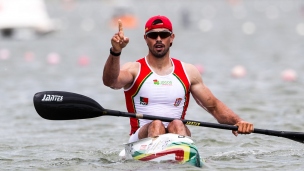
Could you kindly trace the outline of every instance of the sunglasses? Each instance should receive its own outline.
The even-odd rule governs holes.
[[[164,31],[160,31],[158,32],[150,32],[146,33],[146,36],[152,39],[157,39],[158,35],[161,39],[164,39],[170,36],[171,36],[172,32]]]

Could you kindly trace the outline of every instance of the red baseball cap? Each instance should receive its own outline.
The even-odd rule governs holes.
[[[148,20],[145,25],[145,33],[146,33],[151,30],[153,29],[160,28],[165,28],[172,32],[173,28],[172,30],[172,24],[170,20],[165,16],[157,15],[158,16],[154,16],[149,19]]]

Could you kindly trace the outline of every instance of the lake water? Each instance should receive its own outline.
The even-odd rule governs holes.
[[[125,35],[130,38],[130,43],[122,53],[122,62],[133,61],[147,54],[147,48],[143,39],[144,24],[149,17],[157,14],[166,15],[171,19],[176,37],[171,50],[171,56],[186,62],[202,66],[204,70],[202,76],[205,83],[217,97],[244,119],[253,123],[256,128],[278,130],[304,132],[304,83],[304,55],[304,1],[273,0],[261,1],[257,0],[229,1],[196,0],[188,1],[177,0],[159,1],[125,1],[95,0],[77,1],[73,4],[63,4],[74,1],[48,0],[46,4],[49,15],[54,19],[60,30],[45,36],[30,38],[28,34],[10,39],[0,38],[1,55],[0,62],[0,166],[1,170],[249,170],[304,170],[304,144],[283,138],[256,134],[234,136],[231,131],[191,126],[192,137],[199,149],[201,155],[207,164],[201,169],[185,165],[121,160],[118,156],[128,138],[129,130],[129,119],[107,116],[92,119],[69,121],[51,121],[42,119],[35,111],[32,100],[36,92],[51,90],[75,92],[93,98],[105,108],[126,111],[123,90],[113,90],[103,85],[102,80],[103,65],[109,54],[110,40],[116,29],[112,29],[108,24],[117,7],[126,8],[138,18],[138,26],[134,29],[125,29]],[[200,107],[191,98],[186,119],[208,122],[217,122],[214,118]],[[248,70],[246,76],[238,79],[231,77],[231,69],[240,64]],[[286,69],[292,69],[298,74],[295,81],[284,81],[280,74]],[[60,57],[60,61],[53,65],[49,64],[46,57],[52,53]],[[85,60],[89,60],[89,64],[78,62],[81,57]]]

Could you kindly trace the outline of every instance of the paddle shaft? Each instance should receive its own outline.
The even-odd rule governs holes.
[[[107,115],[123,117],[128,117],[141,119],[156,120],[160,120],[166,122],[170,122],[176,119],[172,118],[170,118],[157,116],[141,114],[137,114],[125,112],[118,111],[114,110],[104,109],[103,114],[103,115]],[[205,122],[196,121],[192,120],[188,120],[184,119],[185,120],[181,120],[185,125],[189,125],[207,127],[220,129],[231,130],[238,130],[238,127],[233,125],[220,124]],[[254,133],[264,134],[269,135],[276,135],[276,134],[284,132],[285,131],[277,131],[261,129],[255,128],[253,132]]]
[[[85,119],[103,116],[104,115],[118,116],[125,117],[129,117],[141,119],[156,120],[160,120],[166,122],[170,122],[176,119],[175,118],[171,118],[156,116],[141,114],[131,113],[114,110],[105,109],[98,103],[94,100],[90,98],[83,95],[78,94],[69,92],[57,91],[43,91],[35,94],[33,100],[35,108],[38,114],[43,118],[51,120],[64,120]],[[304,143],[304,133],[300,132],[278,131],[261,129],[255,128],[253,132],[254,133],[282,137],[286,138],[303,143]],[[237,126],[231,125],[212,123],[195,121],[191,120],[181,120],[185,125],[189,125],[207,127],[221,129],[232,130],[236,130],[239,128]]]
[[[107,115],[123,117],[128,117],[141,119],[156,120],[160,120],[166,122],[170,122],[176,119],[172,118],[164,117],[150,115],[129,113],[127,112],[123,112],[114,110],[104,109],[103,114],[103,115]],[[189,120],[183,119],[185,120],[181,120],[185,125],[189,125],[206,127],[230,130],[237,130],[238,128],[237,126],[221,124],[212,123],[195,121],[193,120]]]
[[[304,133],[300,132],[279,131],[262,129],[254,128],[253,134],[254,133],[262,134],[266,135],[282,137],[286,138],[303,143],[304,143]],[[133,113],[123,112],[114,110],[104,109],[103,111],[103,115],[107,115],[123,117],[128,117],[141,119],[156,120],[160,120],[166,122],[170,122],[176,119],[170,118],[157,116]],[[238,127],[233,125],[221,124],[204,122],[189,120],[183,119],[185,120],[181,120],[185,125],[189,125],[205,127],[221,129],[230,130],[234,130],[234,131],[238,130]]]

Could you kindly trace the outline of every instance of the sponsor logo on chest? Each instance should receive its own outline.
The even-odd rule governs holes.
[[[167,80],[160,81],[156,79],[153,80],[154,85],[165,86],[172,86],[172,81],[165,81]]]

